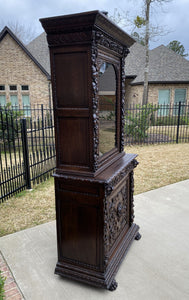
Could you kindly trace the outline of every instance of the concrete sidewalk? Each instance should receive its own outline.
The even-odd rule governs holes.
[[[116,280],[118,284],[117,290],[113,292],[95,288],[69,280],[64,279],[54,274],[54,270],[57,258],[56,245],[56,235],[55,222],[47,223],[0,238],[0,250],[9,266],[20,289],[26,300],[62,300],[98,300],[104,299],[113,300],[157,300],[185,300],[189,299],[189,179],[175,184],[135,196],[135,221],[141,228],[142,239],[138,241],[134,241],[119,270],[116,276]]]

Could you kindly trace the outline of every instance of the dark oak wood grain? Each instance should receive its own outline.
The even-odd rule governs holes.
[[[58,259],[55,271],[59,275],[113,291],[117,286],[114,277],[125,254],[134,239],[139,239],[138,227],[134,222],[134,204],[133,195],[134,187],[133,170],[137,165],[136,154],[124,154],[124,82],[125,78],[124,69],[125,56],[129,53],[128,47],[133,44],[134,40],[114,24],[102,13],[97,11],[78,14],[42,19],[42,24],[47,34],[47,38],[50,50],[55,126],[57,163],[55,175],[56,210],[57,222]],[[99,76],[100,65],[104,62],[112,65],[115,71],[116,84],[115,109],[115,146],[102,156],[99,152],[99,104],[100,98],[98,94]]]

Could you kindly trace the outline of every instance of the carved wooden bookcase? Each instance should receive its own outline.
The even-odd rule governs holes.
[[[120,264],[132,241],[140,238],[139,227],[133,223],[134,217],[133,191],[134,187],[133,170],[137,165],[136,154],[124,154],[124,113],[125,81],[124,66],[125,58],[129,52],[128,47],[132,45],[134,40],[108,19],[106,15],[98,11],[42,19],[41,22],[47,34],[47,39],[50,50],[52,86],[53,95],[56,147],[56,161],[55,184],[57,227],[58,260],[55,270],[56,274],[96,286],[112,290],[116,289],[117,284],[114,278]],[[105,98],[106,104],[111,102],[111,110],[102,105]]]

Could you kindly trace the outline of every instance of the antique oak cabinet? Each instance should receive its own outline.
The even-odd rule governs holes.
[[[115,290],[117,286],[114,277],[122,260],[133,240],[140,238],[139,227],[133,223],[134,215],[133,191],[134,187],[133,170],[137,166],[136,155],[124,153],[124,78],[124,61],[134,40],[107,18],[106,13],[95,11],[83,13],[49,18],[40,20],[47,34],[47,39],[50,51],[51,69],[55,125],[56,153],[55,189],[56,201],[58,260],[55,270],[56,274],[110,290]]]

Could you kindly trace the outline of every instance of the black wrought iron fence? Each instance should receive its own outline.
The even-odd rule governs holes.
[[[54,130],[53,111],[47,107],[41,105],[28,109],[17,109],[8,107],[6,108],[1,107],[0,110],[0,203],[5,199],[16,193],[21,191],[24,189],[31,189],[34,184],[46,180],[52,173],[55,167],[55,153]]]
[[[169,105],[157,105],[149,104],[141,106],[142,105],[133,105],[125,109],[125,141],[126,145],[137,144],[174,143],[189,142],[189,105],[179,102],[180,103]]]
[[[25,189],[30,189],[34,184],[46,180],[52,173],[55,167],[55,155],[54,124],[52,109],[41,105],[36,107],[22,110],[17,108],[4,108],[0,107],[0,203],[12,195]],[[138,144],[172,143],[189,142],[189,106],[181,102],[174,105],[157,105],[149,104],[145,106],[135,105],[131,106],[125,110],[125,145]],[[109,115],[104,117],[109,119]]]

